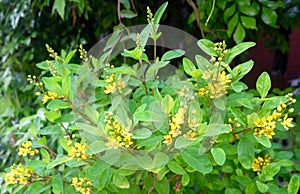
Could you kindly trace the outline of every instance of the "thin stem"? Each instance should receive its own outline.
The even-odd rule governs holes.
[[[214,10],[215,4],[215,0],[213,0],[213,3],[212,8],[208,17],[206,21],[205,26],[207,25],[211,17]]]
[[[146,95],[148,95],[148,91],[145,79],[145,74],[143,66],[141,57],[140,56],[139,63],[141,67],[142,75],[142,80],[145,90]]]
[[[118,16],[119,24],[122,24],[121,17],[121,9],[120,0],[118,0],[117,7],[117,14]]]
[[[197,25],[201,32],[201,35],[204,39],[205,37],[204,32],[202,26],[200,22],[200,17],[197,6],[196,5],[192,0],[187,0],[188,4],[192,7],[195,13]]]
[[[154,39],[154,63],[156,63],[156,51],[157,53],[156,49],[157,51],[156,47],[157,43],[156,44],[156,39]]]

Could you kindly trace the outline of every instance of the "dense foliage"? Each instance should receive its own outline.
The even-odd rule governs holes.
[[[106,44],[102,54],[96,58],[86,52],[81,45],[78,49],[82,64],[71,62],[78,50],[68,52],[62,50],[59,55],[50,45],[45,46],[51,58],[36,65],[42,72],[40,76],[31,75],[27,76],[29,90],[38,97],[34,115],[24,117],[10,128],[5,129],[7,134],[13,131],[12,136],[6,136],[13,143],[12,154],[19,155],[11,166],[1,173],[4,182],[1,187],[1,192],[28,193],[113,193],[218,193],[222,190],[226,193],[297,193],[299,186],[299,148],[285,146],[279,142],[293,137],[297,146],[299,142],[293,117],[297,115],[298,107],[294,105],[296,101],[292,93],[280,95],[269,94],[272,83],[269,76],[265,71],[257,80],[255,89],[250,91],[242,79],[254,66],[252,59],[234,67],[229,66],[234,58],[256,44],[249,42],[241,43],[229,49],[224,41],[214,43],[206,39],[201,39],[196,43],[208,57],[200,53],[193,59],[186,58],[184,49],[171,50],[161,54],[157,53],[155,43],[151,52],[146,46],[149,39],[155,42],[162,36],[159,30],[159,23],[168,4],[163,4],[153,16],[149,8],[147,12],[148,24],[137,34],[130,33],[120,38],[122,30],[116,29]],[[114,50],[117,44],[128,40],[134,42],[134,48],[121,50],[122,61],[112,60]],[[169,63],[175,59],[182,59],[181,65],[176,69]],[[153,54],[154,60],[149,59]],[[165,69],[168,73],[162,74]]]

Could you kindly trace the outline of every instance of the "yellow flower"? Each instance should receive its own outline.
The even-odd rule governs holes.
[[[204,88],[200,88],[198,92],[198,96],[202,96],[206,94],[207,92],[208,91]]]
[[[192,141],[196,139],[197,133],[195,131],[191,130],[189,130],[188,133],[183,135],[186,139]]]
[[[169,135],[164,135],[164,137],[163,135],[164,139],[163,143],[166,144],[171,144],[172,142],[172,136],[168,134]]]
[[[27,141],[21,145],[19,149],[18,155],[21,156],[26,157],[28,155],[32,156],[40,152],[38,151],[40,150],[34,149],[32,149],[32,143],[31,141]]]
[[[42,100],[43,104],[44,104],[50,100],[58,99],[59,97],[57,96],[59,95],[54,92],[50,91],[49,90],[47,94],[46,92],[43,96]]]
[[[182,133],[180,129],[180,125],[184,123],[184,116],[186,111],[185,108],[181,107],[171,120],[171,122],[169,124],[169,129],[168,135],[166,135],[165,134],[163,143],[168,144],[172,143],[172,138],[175,138]]]
[[[7,173],[6,172],[5,179],[6,184],[26,184],[30,182],[36,177],[37,177],[35,173],[30,168],[26,167],[26,168],[21,165],[23,164],[19,164],[17,167],[14,163],[11,167],[11,171]]]
[[[89,194],[91,193],[91,189],[92,183],[86,178],[82,178],[74,177],[72,180],[72,184],[71,184],[74,188],[75,186],[76,191],[78,191],[82,193],[83,194]]]
[[[106,124],[106,132],[108,135],[108,141],[106,145],[113,148],[122,147],[128,148],[133,144],[132,135],[132,134],[129,129],[128,129],[123,126],[116,120],[111,112],[105,112],[106,116],[105,120]]]
[[[281,123],[283,127],[287,130],[290,130],[288,129],[295,126],[292,124],[293,118],[286,118],[288,117],[287,113],[284,117],[283,121]]]
[[[259,156],[258,158],[254,158],[254,161],[252,165],[252,168],[254,172],[261,172],[264,167],[270,164],[271,160],[270,156],[268,154],[263,157],[265,158],[263,158]]]
[[[87,147],[88,147],[86,143],[81,144],[77,142],[69,149],[68,153],[69,159],[70,160],[71,160],[75,158],[77,158],[77,161],[85,160],[91,158],[91,156],[86,154]]]
[[[261,118],[257,118],[255,122],[256,127],[254,131],[254,134],[260,137],[263,135],[264,135],[270,139],[272,139],[272,135],[273,137],[275,134],[274,130],[276,126],[276,121],[275,123],[274,118],[272,115],[265,118],[266,117]]]
[[[223,72],[213,73],[212,78],[212,79],[208,84],[207,86],[209,91],[210,91],[210,98],[218,98],[226,94],[229,87],[229,83],[231,82],[230,78],[230,74],[226,75],[225,71],[221,71]]]

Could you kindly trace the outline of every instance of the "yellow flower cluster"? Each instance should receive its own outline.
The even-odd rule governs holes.
[[[124,127],[116,120],[111,112],[106,112],[105,122],[106,124],[106,128],[105,128],[109,138],[108,139],[109,143],[108,141],[107,146],[115,147],[115,148],[119,147],[123,147],[128,148],[133,144],[132,138],[132,134],[129,129],[128,129]]]
[[[221,71],[223,72],[216,72],[212,73],[212,79],[209,81],[208,86],[207,86],[210,93],[210,98],[217,98],[221,97],[226,94],[229,87],[229,83],[231,82],[230,78],[230,74],[228,74],[226,75],[225,71]]]
[[[57,68],[53,65],[52,61],[46,60],[46,64],[48,65],[50,71],[53,76],[57,76],[58,75]]]
[[[186,138],[188,140],[192,141],[196,139],[197,135],[197,134],[194,130],[190,130],[185,134],[183,135],[185,139]]]
[[[207,93],[207,89],[206,89],[202,87],[203,88],[200,88],[198,92],[198,96],[202,96],[206,94]]]
[[[78,191],[82,194],[90,194],[92,190],[91,189],[92,183],[86,178],[82,178],[74,177],[72,180],[72,184],[71,184],[74,188],[75,186],[76,191]]]
[[[107,94],[114,93],[120,90],[121,89],[125,88],[126,84],[125,83],[122,79],[122,77],[119,77],[116,82],[116,76],[114,73],[109,76],[106,76],[105,82],[110,83],[106,86],[105,87],[105,91],[103,91]],[[114,66],[112,65],[106,64],[107,68],[104,69],[106,70],[108,68],[114,68]]]
[[[37,176],[33,171],[33,170],[27,167],[23,167],[22,164],[19,164],[17,167],[14,163],[11,167],[11,171],[7,173],[6,172],[5,180],[6,184],[27,184],[31,182],[32,180],[33,179],[37,177]]]
[[[260,137],[263,135],[267,136],[270,140],[275,134],[274,129],[275,129],[277,120],[281,122],[279,123],[287,130],[289,130],[289,128],[294,127],[293,122],[292,124],[293,118],[288,117],[290,113],[292,113],[295,109],[291,108],[287,110],[287,106],[291,104],[296,102],[296,100],[292,98],[292,94],[288,94],[286,97],[288,98],[288,104],[281,102],[280,101],[280,105],[274,110],[272,114],[267,117],[259,118],[256,119],[255,123],[256,127],[254,131],[254,134]]]
[[[184,107],[180,107],[176,114],[174,116],[169,124],[169,131],[167,135],[164,135],[164,139],[163,143],[167,144],[171,144],[173,140],[171,139],[175,138],[182,133],[180,129],[180,125],[184,123],[184,117],[186,110]]]
[[[147,19],[148,23],[153,23],[154,21],[153,15],[150,8],[147,6]]]
[[[74,145],[73,142],[70,140],[69,139],[68,146],[72,145],[72,146],[69,150],[68,152],[69,160],[71,160],[75,158],[77,158],[77,161],[85,160],[91,158],[91,156],[86,154],[86,151],[88,147],[86,143],[83,143],[83,144],[76,142]]]
[[[234,127],[241,127],[241,124],[239,123],[237,118],[235,117],[234,119],[230,118],[228,118],[228,122],[227,125],[230,126],[230,130],[229,130],[225,133],[229,133],[234,132]]]
[[[263,157],[265,158],[263,158],[259,156],[258,158],[254,158],[254,161],[252,165],[252,168],[254,172],[258,172],[262,171],[262,169],[266,166],[270,164],[271,160],[270,156],[268,154]]]
[[[32,156],[40,152],[39,151],[38,149],[32,149],[32,143],[31,141],[27,141],[21,145],[19,149],[18,155],[21,156],[26,157],[28,155]]]
[[[254,133],[256,135],[260,137],[263,135],[267,136],[270,140],[274,134],[275,136],[275,134],[274,130],[276,126],[276,122],[275,117],[272,116],[274,115],[271,115],[266,118],[265,117],[261,118],[257,118],[255,122],[256,127]]]
[[[215,66],[219,67],[221,60],[222,62],[225,56],[228,52],[228,51],[226,48],[227,46],[224,40],[223,42],[219,42],[214,44],[215,45],[214,50],[215,51],[216,51],[218,55],[217,57],[213,57],[211,58],[211,62],[213,62]]]
[[[53,51],[55,50],[47,44],[45,45],[50,57],[56,60],[63,60],[58,56],[57,52]]]
[[[80,43],[79,48],[78,50],[80,54],[80,58],[84,60],[86,63],[88,61],[87,52],[83,47],[82,43],[81,45]]]
[[[49,90],[46,94],[46,91],[43,95],[42,101],[44,105],[46,103],[50,100],[59,99],[60,98],[57,93],[50,91]]]

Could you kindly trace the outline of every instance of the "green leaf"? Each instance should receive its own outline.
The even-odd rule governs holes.
[[[95,154],[100,153],[106,150],[107,149],[106,144],[104,141],[95,141],[90,144],[89,145],[87,150],[86,153],[87,154],[92,155],[90,154]]]
[[[243,26],[246,28],[250,29],[254,29],[257,30],[256,21],[256,19],[254,17],[242,16],[240,18]]]
[[[130,10],[121,10],[120,14],[121,18],[130,18],[128,19],[136,17],[138,15]]]
[[[46,149],[42,148],[41,147],[40,152],[41,154],[43,159],[41,159],[47,163],[50,163],[50,155]]]
[[[221,148],[213,148],[210,150],[213,157],[216,163],[221,166],[225,163],[226,157],[224,150]]]
[[[261,97],[261,98],[265,98],[267,95],[271,87],[271,80],[269,74],[267,72],[263,72],[259,77],[257,80],[256,84],[256,88],[258,92]]]
[[[204,174],[210,173],[213,170],[212,165],[210,161],[206,155],[200,155],[199,153],[199,149],[193,147],[189,147],[182,152],[182,157],[187,164],[188,164],[194,169]]]
[[[113,165],[117,162],[119,161],[121,154],[121,150],[119,149],[108,149],[103,156],[100,157],[100,159],[111,165]]]
[[[168,167],[173,173],[182,175],[186,174],[186,172],[181,165],[180,166],[177,162],[173,161],[170,161],[167,165]]]
[[[253,105],[249,99],[247,98],[240,98],[236,100],[237,103],[247,108],[252,109],[253,109]]]
[[[195,66],[191,60],[187,58],[183,58],[183,66],[184,70],[188,75],[192,75],[192,72],[197,69],[195,67]]]
[[[70,94],[71,86],[71,78],[69,77],[65,77],[62,81],[62,90],[63,94],[65,97],[69,97],[70,96],[69,92]]]
[[[291,167],[295,165],[295,164],[292,160],[286,159],[281,159],[283,160],[279,160],[278,163],[283,167]]]
[[[243,167],[247,169],[250,169],[253,163],[254,157],[254,146],[252,142],[252,141],[245,137],[243,139],[242,137],[238,144],[238,158]]]
[[[286,102],[286,98],[283,96],[274,96],[270,98],[266,98],[263,104],[262,109],[272,109],[277,108],[280,104],[281,100],[282,102]]]
[[[118,174],[114,174],[113,177],[113,183],[118,187],[124,189],[126,189],[130,187],[130,185],[126,177]]]
[[[159,194],[169,194],[170,192],[170,184],[167,178],[165,177],[161,180],[163,181],[160,181],[156,182],[155,189]]]
[[[64,64],[68,64],[73,57],[77,51],[77,49],[72,50],[74,51],[69,52],[64,60]]]
[[[273,178],[280,170],[281,166],[277,163],[270,163],[270,164],[266,166],[262,169],[261,180],[264,181],[269,181],[273,180]]]
[[[262,13],[261,17],[264,23],[273,27],[276,27],[276,23],[278,15],[277,14],[274,10],[271,9],[264,6],[262,8]]]
[[[140,44],[140,49],[143,50],[148,40],[150,34],[151,26],[149,23],[141,32],[140,35],[140,42],[141,46]]]
[[[227,34],[229,38],[230,38],[232,34],[238,23],[239,17],[238,13],[236,13],[230,20],[227,24]]]
[[[40,160],[28,160],[30,161],[26,162],[26,164],[29,168],[30,167],[34,169],[41,168],[47,167],[46,166],[48,163],[44,161]]]
[[[169,160],[169,158],[167,154],[162,152],[159,152],[155,154],[152,165],[152,168],[164,167],[168,162]]]
[[[263,193],[266,193],[267,192],[269,188],[268,185],[265,184],[260,182],[260,181],[257,180],[256,183],[256,185],[259,191]]]
[[[123,67],[119,67],[107,70],[106,72],[109,73],[123,74],[132,75],[136,75],[137,73],[135,70],[130,67],[129,67],[121,66]]]
[[[44,114],[47,119],[52,122],[53,122],[57,119],[61,117],[61,116],[60,112],[46,111]]]
[[[207,66],[210,66],[211,64],[207,59],[200,55],[196,55],[196,62],[198,67],[202,74],[207,70]]]
[[[116,171],[117,173],[118,174],[124,176],[128,176],[133,174],[137,171],[135,170],[128,169],[125,167],[126,168],[122,167],[120,168]]]
[[[127,10],[129,10],[131,7],[129,0],[121,0],[120,2],[122,3]]]
[[[69,105],[70,104],[66,102],[61,100],[55,99],[51,101],[47,104],[47,109],[51,110],[52,111],[56,111],[60,109],[66,109],[72,107]]]
[[[33,183],[28,185],[27,189],[26,189],[26,193],[36,193],[34,194],[42,193],[51,189],[50,186],[50,184],[47,184],[40,181],[37,181]],[[25,193],[25,192],[21,192],[24,193]],[[15,193],[14,191],[13,193]]]
[[[168,94],[163,98],[162,103],[162,109],[164,112],[164,114],[165,112],[168,116],[169,114],[173,109],[175,104],[173,98]]]
[[[242,27],[241,23],[238,23],[236,30],[235,30],[233,38],[234,40],[237,44],[242,42],[244,40],[245,36],[245,30],[243,26]]]
[[[200,39],[197,43],[200,48],[207,54],[211,56],[218,56],[217,52],[214,49],[215,47],[214,43],[209,40],[205,39]]]
[[[142,53],[141,49],[136,47],[137,48],[135,48],[132,50],[130,50],[124,49],[124,51],[121,55],[125,57],[130,57],[136,60],[139,60],[142,55]]]
[[[55,10],[56,10],[62,19],[63,21],[64,19],[65,7],[65,5],[66,7],[65,0],[55,0],[55,1],[52,8],[52,15]]]
[[[232,188],[228,188],[225,190],[225,194],[242,194],[242,192],[238,189]]]
[[[230,50],[230,54],[228,58],[226,59],[225,63],[231,63],[234,58],[238,55],[242,53],[248,49],[256,45],[256,43],[252,42],[244,42],[242,43],[241,43],[235,46],[231,49]],[[241,65],[247,63],[252,63],[252,66],[251,67],[247,73],[250,71],[253,65],[253,61],[251,60],[248,61],[239,65],[243,66]],[[234,68],[234,69],[238,67],[238,66]]]
[[[156,63],[151,65],[148,70],[147,73],[155,72],[156,71],[168,65],[169,63],[169,61],[160,61],[156,62]]]
[[[190,180],[190,176],[186,173],[187,174],[183,174],[181,178],[182,186],[187,186],[189,184]]]
[[[68,161],[69,161],[68,156],[61,156],[63,157],[58,157],[53,161],[49,163],[46,167],[46,169],[51,169],[59,165]]]
[[[102,131],[100,128],[92,126],[92,125],[84,123],[76,123],[76,126],[82,130],[88,133],[92,134],[96,136],[99,136],[104,137],[103,129]]]
[[[63,189],[64,191],[63,184],[63,180],[60,174],[57,174],[52,180],[51,182],[52,190],[53,193],[58,194],[62,193]]]
[[[159,24],[161,18],[168,4],[168,2],[166,2],[160,6],[154,15],[154,24]]]
[[[90,175],[91,174],[92,176],[96,176],[98,175],[110,167],[110,164],[109,164],[102,160],[98,159],[89,169],[88,171]]]
[[[48,89],[50,91],[57,93],[58,96],[61,96],[63,93],[60,85],[56,82],[55,77],[43,77],[42,80],[47,90]]]
[[[180,49],[175,49],[177,50],[171,50],[165,53],[164,54],[161,59],[163,61],[169,61],[169,60],[183,56],[185,53],[186,52]]]
[[[177,137],[174,145],[176,149],[182,149],[188,146],[189,145],[189,141],[185,138],[183,136],[179,136],[178,139]]]
[[[169,171],[170,170],[166,167],[162,168],[158,173],[157,171],[157,180],[160,181],[164,178]]]
[[[255,135],[254,134],[255,139],[262,145],[265,147],[270,148],[271,148],[272,145],[269,138],[267,136],[263,135],[264,136],[259,137]]]
[[[288,194],[297,194],[299,189],[300,183],[299,175],[296,174],[292,175],[292,176],[288,185]]]
[[[238,3],[236,4],[241,5],[245,5],[250,6],[250,0],[240,0],[236,2]]]
[[[149,137],[153,134],[152,133],[149,129],[145,128],[139,128],[141,129],[137,129],[133,131],[132,139],[144,139]]]
[[[248,89],[248,87],[244,82],[236,81],[231,84],[231,88],[236,92],[238,93],[243,91],[244,90]]]
[[[235,13],[236,9],[236,5],[234,4],[232,5],[225,10],[223,15],[224,21],[228,22],[227,21],[229,17],[230,17]]]
[[[156,112],[148,111],[145,111],[141,112],[135,112],[133,116],[136,119],[140,121],[155,122],[160,122],[162,121],[162,117],[158,114]]]
[[[242,5],[241,4],[238,8],[240,12],[246,15],[251,16],[256,16],[258,14],[260,7],[261,6],[259,6],[255,3],[254,3],[250,6]]]

